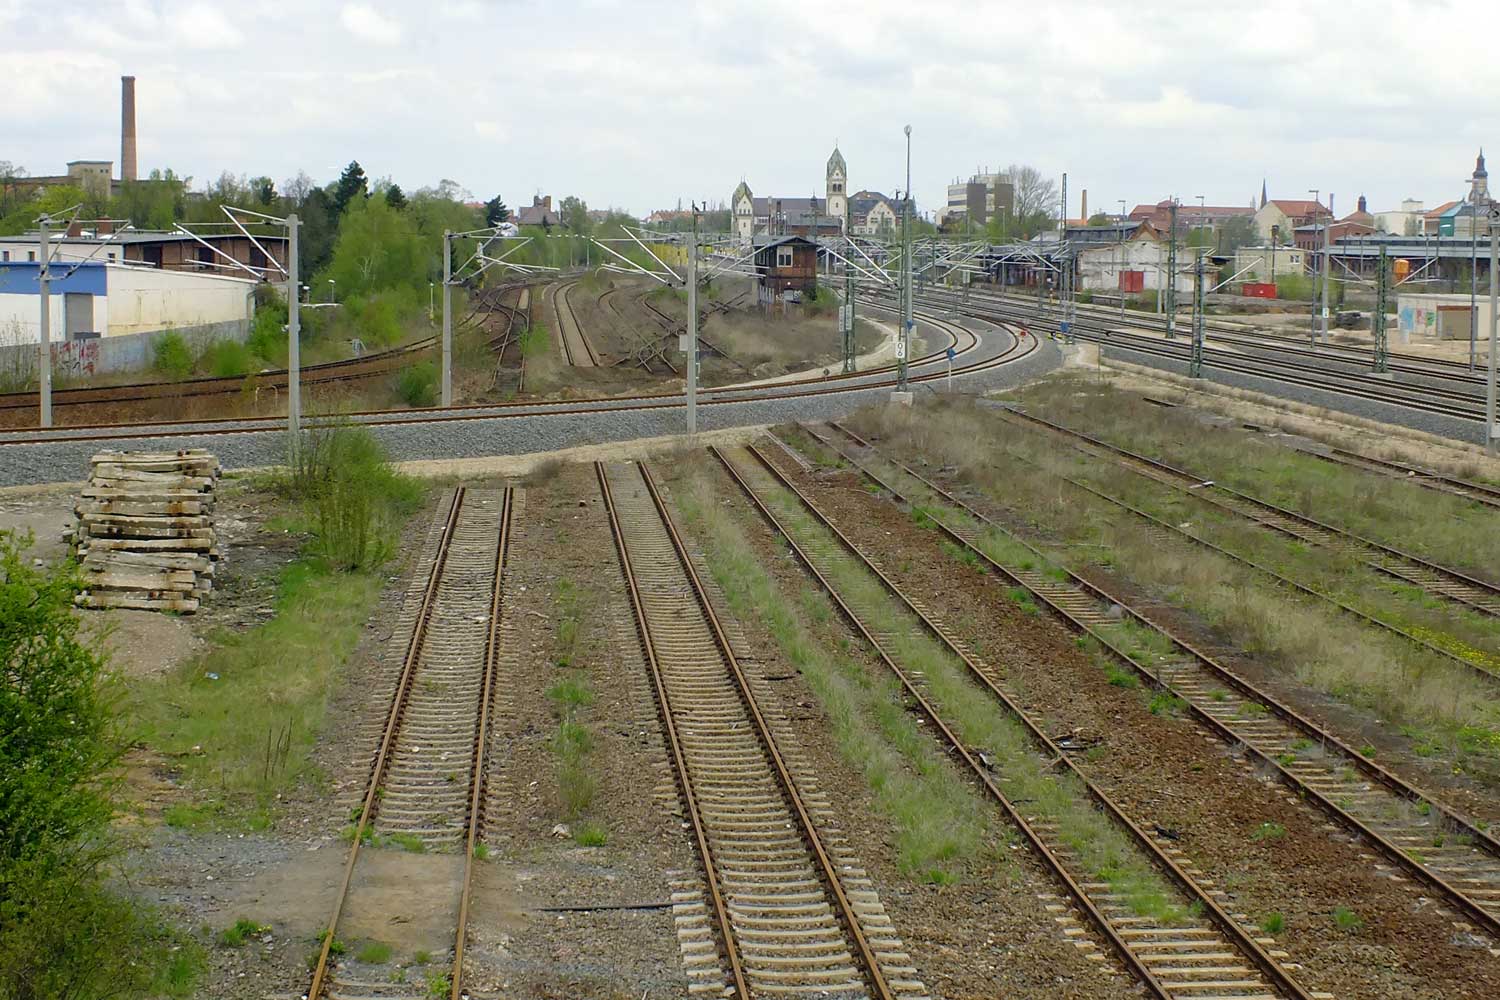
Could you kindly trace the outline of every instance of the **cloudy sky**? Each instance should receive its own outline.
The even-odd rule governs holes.
[[[67,159],[119,158],[119,75],[137,75],[140,168],[170,167],[200,184],[225,172],[330,180],[350,158],[411,190],[450,177],[482,199],[499,192],[514,207],[540,191],[643,213],[688,199],[724,200],[742,177],[760,194],[822,195],[823,163],[836,140],[849,161],[851,186],[890,190],[903,183],[903,123],[913,125],[913,187],[924,208],[940,204],[948,181],[986,166],[1029,162],[1051,176],[1069,171],[1074,214],[1083,187],[1096,211],[1177,195],[1187,203],[1246,204],[1266,180],[1273,197],[1304,198],[1311,187],[1335,191],[1341,216],[1362,191],[1378,211],[1410,195],[1434,204],[1462,194],[1478,145],[1500,149],[1500,59],[1494,55],[1498,17],[1490,0],[1257,4],[904,2],[535,2],[496,0],[199,2],[195,0],[122,0],[56,5],[0,0],[0,64],[8,69],[0,109],[0,156],[38,174],[61,172]]]

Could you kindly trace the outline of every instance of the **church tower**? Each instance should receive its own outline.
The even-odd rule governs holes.
[[[1489,196],[1487,185],[1487,173],[1482,148],[1479,152],[1471,182],[1470,204],[1477,204],[1485,203]]]
[[[836,146],[827,163],[825,200],[827,214],[838,219],[842,228],[847,222],[847,168],[844,158]]]

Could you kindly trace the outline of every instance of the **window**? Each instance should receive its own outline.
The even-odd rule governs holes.
[[[776,264],[777,268],[789,267],[793,266],[794,261],[793,248],[789,246],[777,247]]]
[[[28,262],[36,262],[36,251],[28,251]]]
[[[843,189],[843,183],[840,181],[835,181],[832,185],[832,191],[835,193],[842,193]]]
[[[0,251],[0,262],[9,262],[11,258],[11,253],[8,249],[4,251]]]

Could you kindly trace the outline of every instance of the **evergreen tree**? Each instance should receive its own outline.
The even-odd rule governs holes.
[[[495,227],[508,220],[511,214],[500,195],[495,196],[485,204],[485,221],[488,226]]]
[[[332,200],[335,217],[341,217],[355,196],[368,197],[368,184],[366,175],[358,161],[351,161],[334,186]]]
[[[385,201],[388,207],[398,211],[402,210],[407,205],[407,200],[402,190],[398,184],[393,183],[385,190]]]

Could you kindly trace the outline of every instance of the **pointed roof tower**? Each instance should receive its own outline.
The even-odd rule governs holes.
[[[1487,201],[1489,197],[1484,155],[1481,147],[1478,155],[1474,172],[1471,181],[1471,190],[1469,198],[1470,203],[1477,204]]]
[[[1267,188],[1265,179],[1263,177],[1262,191],[1260,197],[1260,207],[1263,208],[1267,203]]]
[[[847,177],[847,167],[844,159],[836,144],[835,148],[832,153],[827,163],[827,176],[831,178],[837,173]]]

